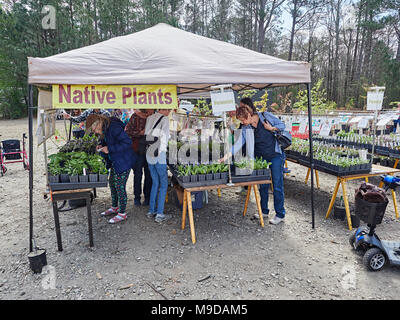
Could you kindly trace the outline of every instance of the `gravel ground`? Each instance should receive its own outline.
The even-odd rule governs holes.
[[[289,162],[290,174],[285,179],[285,205],[287,212],[285,222],[275,226],[266,224],[263,229],[253,217],[256,207],[253,194],[246,217],[242,216],[245,197],[237,194],[238,188],[224,189],[220,199],[215,191],[209,194],[209,204],[195,211],[196,245],[191,244],[189,225],[182,231],[180,210],[173,203],[172,189],[169,193],[171,201],[166,205],[166,212],[172,214],[172,219],[160,225],[145,217],[146,207],[133,207],[132,174],[128,182],[128,220],[120,224],[110,225],[98,214],[110,205],[109,189],[100,188],[92,207],[95,248],[88,247],[86,209],[82,208],[60,214],[61,229],[64,251],[57,251],[51,201],[44,199],[45,186],[43,150],[34,146],[34,234],[38,246],[47,250],[48,265],[41,274],[34,274],[30,269],[27,255],[29,251],[29,229],[28,174],[20,163],[8,165],[8,171],[4,177],[0,177],[0,299],[66,299],[70,300],[103,299],[326,299],[397,299],[400,295],[400,268],[387,266],[380,272],[368,272],[362,263],[362,257],[353,251],[348,242],[350,233],[345,221],[324,218],[335,183],[335,177],[320,173],[321,189],[315,191],[315,230],[311,227],[310,187],[303,184],[307,169]],[[377,231],[381,238],[391,240],[400,239],[400,221],[396,220],[391,198],[384,219]],[[23,132],[28,132],[27,119],[0,122],[1,139],[21,139]],[[361,180],[348,183],[351,204],[354,200],[354,191]],[[56,152],[55,144],[48,143],[49,154]],[[57,129],[63,130],[63,121],[57,121]],[[377,178],[369,181],[377,184]]]

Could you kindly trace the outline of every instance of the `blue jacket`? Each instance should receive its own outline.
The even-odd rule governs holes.
[[[105,154],[102,155],[106,160],[107,169],[113,167],[116,173],[119,174],[132,168],[136,162],[136,156],[133,151],[131,146],[132,142],[130,138],[124,130],[125,126],[122,121],[115,117],[111,117],[109,126],[105,129],[104,136],[104,141],[102,141],[102,146],[108,146],[109,155]]]
[[[232,147],[232,155],[236,154],[240,149],[241,151],[242,146],[246,143],[248,149],[249,157],[252,158],[254,157],[254,137],[253,130],[251,125],[247,125],[242,127],[241,137]],[[285,124],[278,118],[270,112],[257,112],[260,119],[263,123],[265,118],[273,127],[275,127],[281,131],[285,131]],[[282,150],[277,140],[275,142],[275,152],[282,155]]]

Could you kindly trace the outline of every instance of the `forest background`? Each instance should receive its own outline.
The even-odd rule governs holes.
[[[0,118],[17,118],[27,116],[27,57],[45,57],[139,31],[163,22],[193,33],[223,41],[287,60],[309,61],[312,65],[313,109],[322,112],[333,109],[364,109],[366,102],[366,88],[370,86],[386,86],[384,108],[393,108],[400,99],[400,0],[180,0],[45,0],[0,0]],[[305,107],[303,86],[293,86],[289,88],[278,88],[261,97],[261,105],[267,100],[277,112],[291,112]],[[48,18],[53,9],[56,17],[53,29]]]

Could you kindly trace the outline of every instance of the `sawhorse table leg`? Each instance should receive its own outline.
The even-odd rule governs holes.
[[[347,195],[347,189],[346,191],[347,186],[346,184],[347,180],[340,177],[337,177],[337,181],[334,190],[330,203],[326,216],[326,220],[329,217],[336,199],[336,197],[341,183],[342,186],[343,198],[345,206],[346,214],[349,230],[352,230],[352,225],[351,221],[350,208]]]
[[[350,209],[347,194],[347,188],[346,181],[344,178],[341,183],[342,183],[343,197],[344,202],[345,206],[346,214],[349,230],[352,230],[352,225],[351,220]]]
[[[395,212],[396,217],[398,220],[399,216],[397,203],[396,194],[395,192],[392,188],[391,190],[393,201]]]
[[[258,210],[260,221],[261,226],[264,227],[264,223],[262,210],[260,200],[260,196],[258,190],[258,185],[254,185],[253,188],[255,196],[256,202],[258,209]]]
[[[319,175],[318,170],[314,169],[314,171],[316,179],[316,184],[318,189],[320,188],[319,181]],[[305,182],[306,185],[308,183],[309,175],[310,177],[311,168],[308,168],[306,177]]]
[[[248,187],[246,198],[245,205],[243,213],[243,216],[245,216],[247,211],[249,201],[252,187],[250,184]]]

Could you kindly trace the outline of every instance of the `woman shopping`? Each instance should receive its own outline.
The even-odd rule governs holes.
[[[254,146],[254,156],[272,163],[270,164],[272,178],[273,188],[274,207],[276,214],[269,222],[275,225],[283,221],[285,216],[284,199],[283,170],[285,159],[285,155],[274,135],[275,131],[283,131],[285,128],[285,124],[272,114],[268,112],[257,112],[250,98],[244,98],[240,101],[240,105],[236,112],[236,117],[242,124],[242,138],[233,145],[233,154],[239,152],[245,143]],[[264,216],[268,216],[269,212],[268,205],[268,198],[269,184],[260,185],[261,207]],[[249,132],[246,130],[252,130]],[[251,155],[253,152],[249,152]]]
[[[136,159],[131,147],[132,142],[130,138],[124,130],[124,125],[122,121],[114,117],[109,118],[102,115],[97,115],[93,114],[88,116],[86,123],[86,128],[97,135],[102,139],[101,144],[97,147],[97,151],[105,158],[107,167],[110,171],[109,183],[111,192],[112,206],[106,211],[101,213],[102,216],[109,216],[115,214],[115,216],[109,220],[109,223],[117,223],[127,219],[127,215],[126,211],[127,201],[126,185],[130,171]]]
[[[168,142],[170,134],[168,117],[171,110],[169,109],[160,109],[155,113],[148,117],[145,126],[145,134],[147,142],[152,141],[154,142],[148,148],[146,154],[146,158],[151,176],[152,182],[150,195],[149,212],[147,213],[147,217],[154,218],[156,222],[160,223],[170,218],[170,215],[164,215],[164,208],[165,200],[167,192],[168,181],[166,157]]]

